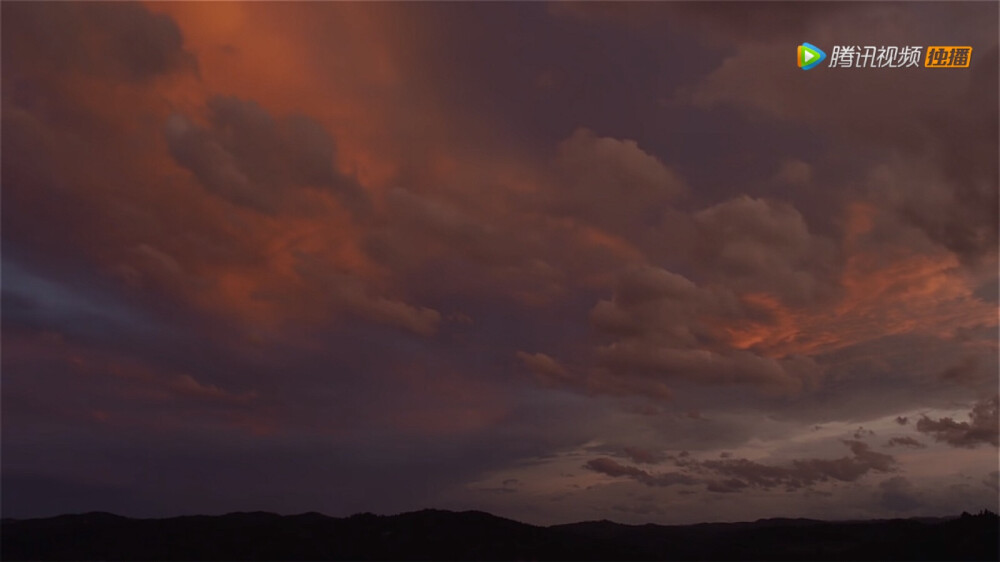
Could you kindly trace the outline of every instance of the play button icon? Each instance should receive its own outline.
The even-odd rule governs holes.
[[[826,59],[826,53],[814,45],[807,43],[803,43],[797,47],[797,65],[803,70],[808,70],[814,67]]]

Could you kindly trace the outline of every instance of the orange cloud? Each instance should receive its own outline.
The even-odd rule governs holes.
[[[748,321],[727,328],[730,345],[739,349],[754,349],[771,356],[795,354],[811,355],[835,350],[890,335],[915,334],[950,339],[961,329],[996,326],[998,321],[995,307],[974,295],[976,279],[962,267],[956,254],[944,251],[930,254],[919,254],[901,247],[870,244],[864,240],[865,235],[871,232],[877,219],[877,210],[865,204],[849,205],[843,246],[848,253],[840,277],[841,294],[837,300],[816,308],[794,308],[783,305],[775,296],[764,293],[749,293],[741,296],[742,302],[752,310],[758,310],[766,316],[765,321]]]

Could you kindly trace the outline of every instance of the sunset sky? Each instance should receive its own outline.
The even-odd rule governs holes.
[[[2,516],[6,518],[98,511],[145,517],[254,511],[389,514],[426,508],[477,509],[539,525],[599,519],[672,524],[782,517],[849,519],[955,514],[998,506],[998,12],[997,3],[404,4],[382,3],[2,3]],[[798,69],[795,47],[804,41],[817,45],[972,46],[970,68]]]

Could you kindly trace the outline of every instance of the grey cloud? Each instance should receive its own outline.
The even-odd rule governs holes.
[[[938,196],[931,200],[905,199],[900,209],[903,216],[925,231],[929,237],[947,247],[966,260],[976,261],[996,253],[1000,216],[996,211],[998,204],[997,180],[1000,163],[997,158],[999,130],[997,80],[1000,63],[994,27],[994,46],[985,48],[981,42],[971,69],[971,78],[965,91],[956,96],[953,103],[946,107],[935,103],[925,119],[929,130],[926,157],[940,166],[942,180],[928,189]],[[996,22],[996,6],[991,15]]]
[[[495,266],[523,265],[526,241],[510,225],[494,224],[494,217],[485,217],[460,202],[452,201],[443,196],[421,195],[402,188],[394,188],[389,191],[386,197],[388,220],[392,230],[382,235],[389,237],[380,242],[384,245],[392,244],[394,248],[380,248],[384,253],[391,254],[411,244],[421,246],[410,253],[423,254],[436,251],[456,254],[482,265]]]
[[[970,4],[962,6],[925,4],[916,9],[881,4],[821,17],[808,11],[802,13],[802,30],[820,44],[870,44],[876,35],[883,45],[904,45],[914,37],[937,36],[941,31],[939,21],[946,18],[964,31],[962,40],[976,46],[971,67],[963,79],[944,81],[926,71],[890,76],[883,72],[828,72],[805,81],[792,79],[795,68],[772,64],[788,49],[789,40],[779,35],[759,35],[768,39],[740,42],[736,36],[716,36],[732,44],[737,51],[700,83],[682,92],[680,98],[705,107],[728,103],[757,114],[810,126],[824,134],[877,149],[897,159],[899,180],[895,185],[866,185],[867,195],[970,264],[996,252],[998,227],[997,204],[997,84],[996,5]],[[720,14],[700,18],[709,26],[725,20]],[[841,93],[848,90],[865,91],[864,101]],[[899,93],[901,88],[915,93],[901,100]],[[825,112],[814,112],[815,103],[824,104]],[[840,152],[850,155],[852,150],[845,146]]]
[[[722,493],[733,493],[740,492],[749,487],[748,483],[742,480],[734,478],[721,480],[711,480],[707,483],[706,488],[708,491]]]
[[[819,375],[819,367],[810,358],[795,356],[779,359],[761,356],[751,351],[731,348],[727,342],[728,334],[723,328],[751,314],[731,290],[715,285],[699,286],[683,276],[658,268],[645,266],[628,270],[619,277],[611,300],[602,300],[591,310],[591,323],[604,335],[614,338],[613,342],[597,347],[596,358],[613,376],[682,378],[705,384],[748,384],[779,391],[800,391]]]
[[[656,464],[671,458],[660,451],[653,450],[649,448],[634,445],[628,446],[595,445],[597,446],[587,447],[587,451],[606,453],[618,458],[627,458],[632,462],[638,464]]]
[[[601,137],[586,129],[578,129],[571,137],[560,144],[555,165],[558,172],[557,187],[548,204],[554,213],[582,219],[596,226],[618,234],[634,231],[636,226],[652,226],[658,224],[669,204],[687,190],[683,180],[655,157],[642,150],[635,141]]]
[[[802,215],[791,205],[744,196],[724,202],[694,214],[701,237],[701,252],[708,260],[704,266],[705,274],[724,282],[732,288],[748,291],[764,291],[790,302],[806,302],[814,300],[830,291],[829,281],[835,250],[832,242],[811,234]]]
[[[941,378],[947,381],[962,384],[976,383],[990,376],[989,372],[981,366],[980,358],[976,356],[970,356],[965,358],[959,363],[947,369],[940,374]]]
[[[625,447],[622,452],[634,462],[641,464],[653,464],[659,462],[664,458],[661,454],[639,447]]]
[[[565,367],[552,357],[542,353],[538,353],[530,354],[519,350],[515,355],[529,369],[538,376],[547,380],[557,380],[564,379],[568,376],[568,372]]]
[[[854,431],[853,437],[856,439],[863,439],[864,437],[871,436],[875,434],[875,432],[871,430],[866,430],[863,426],[859,426],[857,430]]]
[[[663,487],[675,485],[690,485],[698,482],[697,478],[678,472],[672,472],[653,474],[632,466],[622,465],[607,457],[601,457],[589,461],[583,466],[593,471],[615,477],[627,477],[649,486],[658,486]]]
[[[627,476],[638,479],[649,477],[648,473],[635,467],[622,465],[612,459],[605,457],[601,457],[587,461],[585,468],[614,477]]]
[[[791,488],[807,487],[817,483],[833,480],[845,482],[852,482],[871,472],[891,472],[895,470],[896,464],[895,459],[889,455],[874,452],[864,443],[857,441],[843,441],[851,449],[853,456],[836,459],[812,459],[794,460],[790,466],[771,466],[744,459],[702,461],[695,466],[722,476],[739,479],[750,486],[768,489],[780,486]]]
[[[899,446],[903,446],[917,448],[926,448],[926,445],[913,438],[904,436],[905,437],[892,437],[886,444],[887,447]]]
[[[996,167],[991,171],[952,171],[941,166],[937,159],[918,156],[896,156],[875,167],[866,182],[873,198],[881,208],[893,209],[902,224],[914,226],[928,239],[952,251],[967,263],[974,263],[983,258],[985,253],[996,247],[998,224],[994,210],[996,203]],[[969,156],[954,156],[973,169],[982,167],[981,163],[968,162]],[[983,159],[987,161],[996,157],[983,155]],[[965,140],[955,140],[964,145]],[[969,147],[977,152],[982,149]]]
[[[931,436],[937,441],[958,447],[974,448],[981,444],[991,444],[998,447],[998,396],[977,402],[969,414],[970,422],[957,422],[950,417],[945,417],[935,420],[924,416],[916,423],[916,429]]]
[[[412,304],[392,295],[380,294],[372,289],[366,281],[360,277],[339,271],[324,262],[305,255],[299,257],[296,269],[302,277],[311,281],[314,292],[310,295],[315,299],[305,305],[316,309],[325,306],[347,311],[357,316],[382,324],[396,327],[424,336],[430,336],[436,332],[443,318],[438,310]],[[299,300],[307,295],[295,293],[280,295],[265,295],[273,299],[283,299],[289,304],[303,304]]]
[[[782,486],[790,491],[809,487],[819,483],[831,481],[853,482],[870,473],[889,473],[897,470],[897,462],[892,456],[872,451],[867,444],[858,441],[849,440],[842,442],[851,449],[852,455],[834,459],[797,459],[786,465],[769,465],[746,459],[697,460],[691,459],[675,462],[683,471],[654,474],[633,466],[623,465],[607,457],[592,459],[585,464],[585,468],[614,477],[626,477],[650,486],[668,486],[676,484],[704,484],[708,491],[727,493],[739,492],[751,488],[767,490]]]
[[[336,194],[341,202],[355,214],[363,214],[369,210],[369,202],[361,186],[352,178],[341,175],[334,168],[335,148],[333,140],[323,127],[311,118],[295,115],[277,120],[252,100],[215,96],[208,101],[209,123],[205,129],[180,114],[172,115],[166,126],[166,135],[171,154],[177,162],[192,172],[209,191],[234,203],[271,214],[278,212],[287,204],[289,189],[295,187],[325,188]]]
[[[629,340],[616,342],[597,349],[597,359],[611,371],[627,377],[632,375],[683,379],[706,385],[748,385],[771,391],[799,393],[818,373],[819,369],[813,361],[804,357],[777,359],[762,356],[743,350],[721,351],[673,348],[654,341]]]

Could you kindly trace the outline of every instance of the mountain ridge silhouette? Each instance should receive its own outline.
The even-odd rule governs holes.
[[[537,526],[483,512],[426,509],[394,515],[359,514],[338,518],[312,511],[288,516],[263,511],[235,512],[222,515],[190,515],[165,518],[130,518],[102,511],[32,519],[3,518],[0,522],[0,556],[5,560],[799,560],[998,560],[998,516],[988,511],[956,517],[831,521],[797,518],[773,518],[747,522],[721,522],[686,525],[626,524],[606,520]]]

